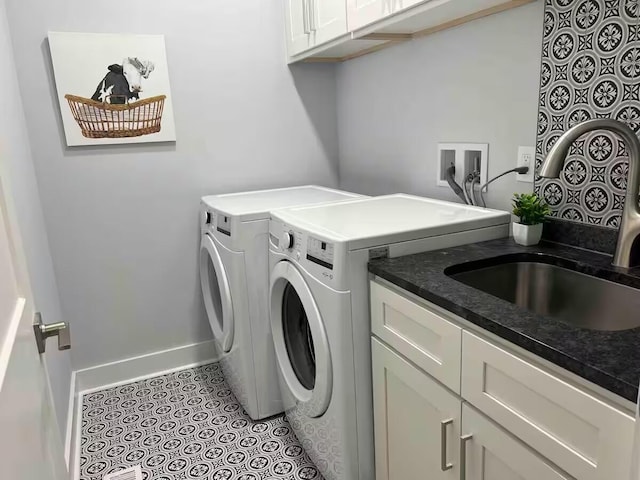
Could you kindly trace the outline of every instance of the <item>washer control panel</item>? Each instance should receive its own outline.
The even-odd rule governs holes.
[[[201,233],[209,232],[215,229],[215,225],[216,219],[214,210],[209,208],[206,204],[202,203],[201,205],[200,212],[201,217],[200,218]]]
[[[345,290],[344,270],[345,261],[344,248],[340,243],[323,238],[319,233],[313,234],[291,225],[275,220],[271,220],[269,233],[271,249],[275,247],[276,251],[296,262],[318,281],[336,290]]]
[[[217,231],[221,233],[230,237],[231,235],[231,221],[230,217],[222,214],[216,215],[217,219],[217,226],[216,224]]]
[[[291,231],[285,231],[282,236],[280,243],[283,249],[291,249],[294,247],[296,238],[293,232]]]
[[[306,258],[310,261],[333,271],[334,257],[334,244],[309,236],[307,240],[307,253]]]
[[[202,214],[202,218],[201,220],[203,228],[208,229],[206,228],[211,228],[213,224],[215,221],[215,215],[213,211],[210,211],[206,209],[203,209]]]

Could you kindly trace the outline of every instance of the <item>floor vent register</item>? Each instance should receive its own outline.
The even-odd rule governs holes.
[[[142,480],[143,477],[140,464],[136,466],[114,472],[104,476],[102,480]]]

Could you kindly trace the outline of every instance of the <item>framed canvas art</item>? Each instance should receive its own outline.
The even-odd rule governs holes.
[[[176,137],[164,35],[105,34],[49,32],[48,36],[58,97],[66,139],[68,146],[99,145],[175,141]]]

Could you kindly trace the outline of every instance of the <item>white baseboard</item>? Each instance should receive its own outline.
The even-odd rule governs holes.
[[[200,343],[184,346],[130,358],[85,369],[76,371],[76,391],[84,393],[132,382],[145,378],[151,375],[158,375],[175,369],[186,368],[197,364],[216,361],[217,357],[214,341],[208,341]]]
[[[67,421],[65,435],[65,450],[64,448],[65,461],[68,469],[71,469],[70,461],[71,455],[71,446],[73,438],[73,430],[75,409],[76,387],[76,373],[74,370],[71,375],[70,387],[68,405]]]
[[[80,454],[82,398],[86,394],[121,385],[134,382],[184,369],[211,363],[219,360],[214,341],[212,340],[130,358],[72,372],[68,417],[65,442],[65,456],[71,479],[79,480],[79,458]]]

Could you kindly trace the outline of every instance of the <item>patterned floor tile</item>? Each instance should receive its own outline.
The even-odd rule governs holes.
[[[252,421],[236,400],[225,381],[219,364],[211,364],[89,394],[83,397],[81,451],[80,463],[82,480],[101,480],[106,474],[139,464],[142,468],[144,480],[184,480],[188,479],[245,480],[280,479],[299,480],[323,480],[295,437],[285,417],[279,416],[263,421]]]

